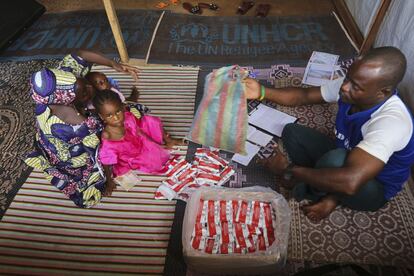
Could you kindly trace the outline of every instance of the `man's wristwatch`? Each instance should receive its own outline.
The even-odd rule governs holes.
[[[293,178],[293,174],[292,170],[295,165],[292,163],[290,163],[286,168],[284,171],[283,176],[284,179],[287,180],[291,180]]]

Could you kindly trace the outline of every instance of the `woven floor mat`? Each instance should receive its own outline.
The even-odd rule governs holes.
[[[35,275],[84,275],[106,273],[114,275],[131,274],[161,274],[164,268],[165,256],[174,215],[175,201],[154,200],[154,192],[165,176],[141,175],[143,182],[127,192],[118,187],[111,197],[104,198],[95,208],[83,209],[77,207],[46,180],[41,172],[33,171],[18,193],[4,216],[0,225],[0,271],[9,274],[24,274],[29,272]],[[151,114],[161,117],[166,129],[174,136],[184,136],[190,127],[194,111],[194,101],[197,83],[198,68],[180,67],[141,67],[140,81],[137,85],[140,95],[140,102],[151,108]],[[133,81],[129,77],[102,66],[96,66],[92,71],[100,71],[119,81],[122,92],[128,97]],[[181,146],[178,153],[184,157],[188,147]]]

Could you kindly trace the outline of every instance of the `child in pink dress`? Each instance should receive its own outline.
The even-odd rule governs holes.
[[[104,90],[96,94],[93,100],[93,104],[100,117],[104,122],[105,126],[102,134],[99,155],[100,160],[104,166],[108,166],[113,175],[107,175],[108,179],[122,175],[132,170],[136,170],[144,172],[157,174],[165,171],[164,166],[170,157],[170,152],[165,148],[170,148],[176,145],[182,144],[181,140],[171,138],[164,133],[161,120],[157,117],[146,115],[139,118],[129,111],[126,111],[118,95],[113,90]]]

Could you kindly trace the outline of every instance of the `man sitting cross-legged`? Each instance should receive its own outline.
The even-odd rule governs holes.
[[[305,215],[312,220],[317,221],[328,216],[339,204],[355,210],[370,211],[378,210],[401,190],[410,173],[410,167],[414,162],[413,120],[409,111],[397,94],[396,87],[403,77],[406,69],[406,59],[400,51],[393,47],[380,47],[372,50],[367,54],[356,59],[345,78],[336,79],[321,87],[301,88],[264,89],[254,80],[246,78],[246,98],[251,99],[263,98],[282,105],[292,106],[330,102],[339,102],[335,128],[335,141],[313,129],[291,123],[285,127],[281,138],[292,163],[290,164],[285,156],[277,151],[275,156],[263,161],[262,164],[276,173],[292,176],[296,184],[293,189],[293,195],[299,201],[306,199],[314,201],[303,208]]]

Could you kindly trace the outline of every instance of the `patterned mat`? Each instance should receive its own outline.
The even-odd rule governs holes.
[[[21,61],[26,60],[52,58],[60,58],[76,49],[86,49],[99,51],[109,57],[118,57],[118,52],[114,40],[107,16],[104,10],[95,10],[91,11],[81,11],[44,14],[12,44],[0,54],[0,60],[4,61],[13,60],[17,60]],[[158,21],[161,11],[141,10],[117,10],[117,14],[123,35],[124,40],[130,57],[137,58],[145,58],[152,36],[153,31]]]
[[[335,210],[328,219],[323,220],[319,223],[313,223],[305,217],[300,209],[300,204],[291,198],[290,192],[277,185],[278,179],[267,171],[252,162],[246,167],[236,163],[231,163],[237,172],[228,185],[237,188],[258,185],[271,187],[289,199],[289,204],[292,210],[291,234],[289,239],[288,254],[288,263],[283,275],[297,271],[304,267],[309,268],[328,263],[349,263],[365,265],[376,265],[369,271],[382,271],[379,266],[389,266],[404,267],[412,270],[414,266],[413,260],[414,254],[414,206],[413,185],[406,185],[402,192],[382,209],[376,212],[358,212],[345,208],[340,207]],[[297,123],[315,128],[324,133],[333,137],[333,130],[337,108],[336,104],[328,104],[296,107],[292,108],[265,103],[300,119]],[[276,65],[265,69],[247,68],[255,73],[259,81],[265,85],[272,87],[299,86],[304,72],[304,68],[285,65]],[[167,254],[166,266],[174,272],[166,271],[166,275],[184,275],[186,270],[182,257],[174,256]],[[169,249],[180,248],[181,239],[172,239],[177,234],[175,227],[180,224],[175,221],[173,226]],[[258,156],[265,157],[270,155],[272,146],[279,141],[276,137],[267,147],[261,149]],[[188,150],[188,158],[191,159],[195,146]],[[259,103],[255,101],[249,103],[249,109],[253,108]],[[223,158],[231,159],[232,154],[221,153]],[[177,205],[176,214],[181,212],[182,205]],[[193,272],[186,272],[190,275],[201,275]],[[315,263],[314,265],[304,264],[307,262]]]
[[[33,129],[34,123],[34,104],[29,95],[29,78],[31,74],[45,66],[51,66],[57,64],[57,61],[51,60],[45,60],[41,61],[19,62],[6,62],[0,63],[0,219],[14,196],[31,171],[22,160],[27,153],[33,150],[34,133]]]
[[[24,274],[29,273],[39,275],[86,275],[102,273],[108,273],[112,275],[135,274],[161,274],[164,268],[165,256],[174,215],[175,202],[153,200],[154,192],[164,177],[160,176],[142,175],[143,183],[126,193],[119,186],[111,197],[104,198],[101,204],[91,209],[77,208],[49,183],[45,179],[42,173],[33,171],[18,193],[2,220],[0,227],[0,274]],[[198,68],[180,67],[144,67],[137,88],[141,92],[140,102],[151,108],[153,114],[161,117],[166,129],[174,136],[182,136],[188,131],[193,117],[195,92],[197,86]],[[128,76],[122,75],[103,67],[94,68],[118,80],[122,91],[128,96],[133,82]],[[178,153],[185,156],[187,147],[183,145]]]
[[[149,56],[149,63],[188,64],[223,66],[227,66],[231,64],[248,65],[258,65],[269,64],[269,61],[292,64],[294,62],[296,66],[304,66],[311,55],[312,51],[319,51],[333,53],[346,57],[355,55],[353,48],[333,15],[308,17],[288,16],[273,16],[262,18],[247,16],[208,17],[204,16],[198,17],[185,14],[169,14],[164,15],[155,37]]]

